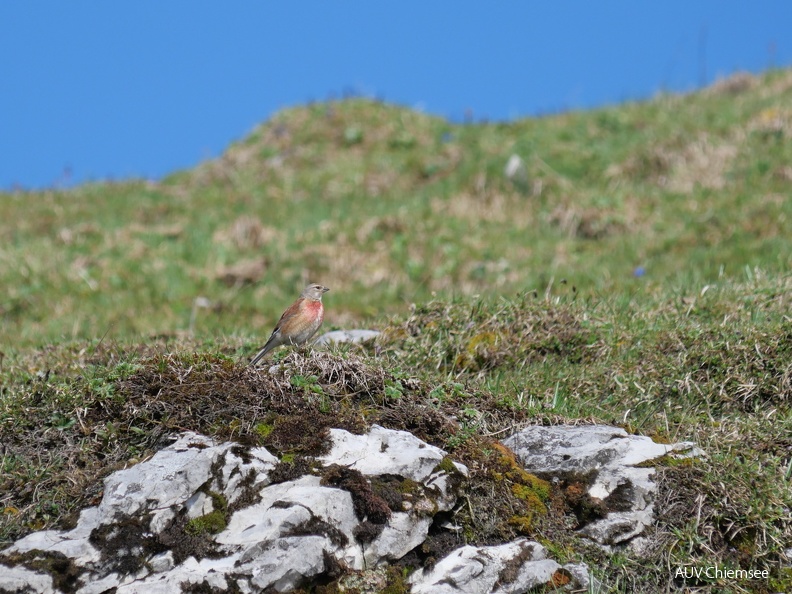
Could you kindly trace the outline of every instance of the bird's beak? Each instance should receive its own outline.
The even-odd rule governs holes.
[[[322,292],[324,293],[330,290],[328,287],[322,287]]]

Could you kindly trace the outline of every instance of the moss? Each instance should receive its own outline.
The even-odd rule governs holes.
[[[494,446],[497,456],[496,463],[491,472],[495,481],[508,481],[511,485],[511,491],[513,495],[527,504],[530,509],[543,512],[547,512],[546,502],[550,499],[551,485],[547,482],[524,470],[517,461],[512,451],[497,442]]]
[[[369,477],[369,481],[372,492],[377,496],[383,499],[391,510],[396,511],[402,511],[405,498],[409,499],[414,496],[423,492],[421,485],[408,479],[403,479],[398,475],[383,474],[383,475]],[[413,488],[411,490],[409,483],[412,483]],[[405,481],[409,481],[406,486]]]
[[[329,451],[330,443],[328,436],[329,419],[322,415],[312,414],[307,414],[303,411],[299,414],[280,415],[275,418],[272,430],[263,441],[264,445],[269,449],[277,453],[299,453],[314,456],[325,454]]]
[[[203,534],[216,534],[225,529],[227,524],[225,514],[218,510],[193,519],[188,522],[185,528],[187,532],[194,535]]]
[[[299,524],[284,529],[281,535],[282,537],[320,535],[325,536],[337,547],[342,548],[348,544],[348,537],[337,527],[323,520],[318,516],[312,514],[309,519]]]
[[[546,507],[543,501],[540,488],[539,492],[534,488],[530,486],[522,484],[512,484],[511,489],[512,493],[518,498],[526,502],[531,509],[546,511]]]
[[[415,495],[419,494],[422,490],[422,485],[414,480],[407,478],[402,479],[397,486],[399,492],[405,495]]]
[[[468,341],[463,351],[458,354],[454,362],[455,369],[481,370],[490,368],[496,366],[503,357],[503,353],[499,352],[497,347],[501,340],[499,335],[492,331],[485,331],[474,335]]]
[[[651,461],[648,465],[652,467],[660,466],[669,467],[692,467],[698,462],[697,458],[693,457],[678,457],[670,455],[667,455]]]
[[[281,483],[297,479],[307,474],[317,474],[321,471],[321,467],[318,462],[309,458],[303,456],[291,454],[286,454],[282,456],[281,460],[270,472],[268,476],[270,484]]]
[[[375,540],[382,532],[384,528],[384,524],[375,524],[367,520],[366,520],[359,523],[358,525],[354,527],[352,532],[356,541],[362,544],[367,544]]]
[[[771,576],[767,584],[770,592],[792,592],[792,568],[780,568],[778,577],[773,577]]]
[[[200,517],[194,518],[188,521],[185,527],[185,531],[192,535],[209,534],[217,534],[226,528],[227,524],[228,506],[226,498],[221,494],[209,491],[205,493],[212,499],[213,507],[213,511]]]
[[[274,428],[274,423],[266,423],[262,422],[255,425],[253,429],[256,434],[263,440],[267,438],[272,432]]]
[[[374,524],[385,525],[392,513],[387,501],[373,490],[370,482],[366,477],[356,470],[333,464],[328,467],[322,477],[321,482],[322,486],[330,486],[340,488],[349,492],[352,498],[354,511],[359,520],[367,520]]]
[[[407,572],[403,569],[393,566],[387,568],[386,574],[387,584],[382,590],[380,594],[407,594],[411,591],[411,587],[407,579]]]
[[[456,466],[449,456],[445,456],[441,462],[435,467],[435,471],[442,471],[448,474],[454,474],[459,472]]]
[[[151,515],[145,515],[137,517],[123,517],[110,524],[103,524],[93,529],[89,537],[89,542],[101,552],[103,565],[122,575],[131,575],[139,571],[145,564],[145,560],[158,553],[163,552],[166,548],[159,540],[158,535],[151,534],[150,529]]]
[[[84,570],[75,565],[73,559],[66,557],[64,553],[34,549],[23,553],[15,553],[4,555],[1,561],[8,561],[15,565],[20,564],[30,569],[48,574],[53,580],[53,585],[56,590],[67,592],[75,591],[80,582],[79,577]]]
[[[520,516],[516,515],[509,518],[508,523],[511,526],[519,533],[525,535],[532,535],[534,531],[533,519],[533,515],[526,515]]]

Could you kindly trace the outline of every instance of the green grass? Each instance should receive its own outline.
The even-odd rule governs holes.
[[[698,93],[508,123],[459,125],[399,107],[358,99],[284,110],[218,158],[155,183],[98,183],[65,191],[0,193],[0,444],[0,545],[29,531],[61,524],[99,495],[102,476],[157,449],[167,433],[186,428],[268,444],[291,458],[282,473],[305,470],[299,454],[318,445],[293,441],[306,433],[294,409],[275,410],[266,390],[279,390],[329,424],[359,427],[371,422],[413,430],[469,463],[489,486],[501,460],[486,436],[526,423],[575,421],[612,423],[662,441],[695,440],[708,454],[704,460],[657,468],[661,492],[652,550],[647,558],[602,554],[562,528],[563,518],[524,511],[521,522],[458,515],[471,543],[527,532],[570,559],[586,559],[616,592],[660,591],[677,586],[668,567],[717,565],[771,570],[771,582],[699,584],[716,592],[792,591],[782,552],[792,544],[792,214],[792,72],[783,69],[757,77],[736,77]],[[280,313],[310,279],[332,287],[325,298],[327,327],[375,327],[385,332],[377,350],[288,359],[302,368],[282,385],[246,375],[243,364],[268,334]],[[524,159],[526,179],[513,184],[502,171],[512,153]],[[485,491],[473,489],[470,500],[487,508]],[[458,425],[452,432],[441,419],[453,417]]]

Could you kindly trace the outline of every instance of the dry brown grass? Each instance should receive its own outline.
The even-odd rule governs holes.
[[[728,181],[726,176],[740,151],[741,142],[738,137],[731,141],[718,140],[702,133],[695,140],[680,147],[669,145],[658,145],[643,153],[629,157],[625,162],[608,168],[606,175],[614,179],[623,176],[635,179],[646,179],[654,183],[659,187],[683,194],[690,194],[698,188],[715,189],[723,189]]]
[[[239,250],[253,250],[282,240],[283,235],[281,231],[272,226],[264,225],[257,217],[249,215],[242,215],[236,219],[229,225],[215,231],[212,238],[218,244],[231,246]]]
[[[475,225],[482,222],[508,224],[518,229],[526,229],[536,222],[536,204],[531,202],[531,199],[514,192],[504,192],[497,189],[486,189],[479,193],[464,192],[446,197],[434,197],[431,202],[431,209],[434,214],[441,217],[454,217],[458,219]]]

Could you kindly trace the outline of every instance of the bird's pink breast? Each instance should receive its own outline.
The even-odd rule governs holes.
[[[324,315],[324,309],[322,303],[319,301],[313,301],[308,303],[307,307],[310,308],[311,312],[313,313],[318,324],[322,323]]]
[[[321,302],[307,300],[301,303],[299,311],[287,324],[288,327],[282,329],[283,332],[291,336],[292,341],[297,342],[303,342],[308,339],[316,332],[323,321],[324,314],[324,310]]]

